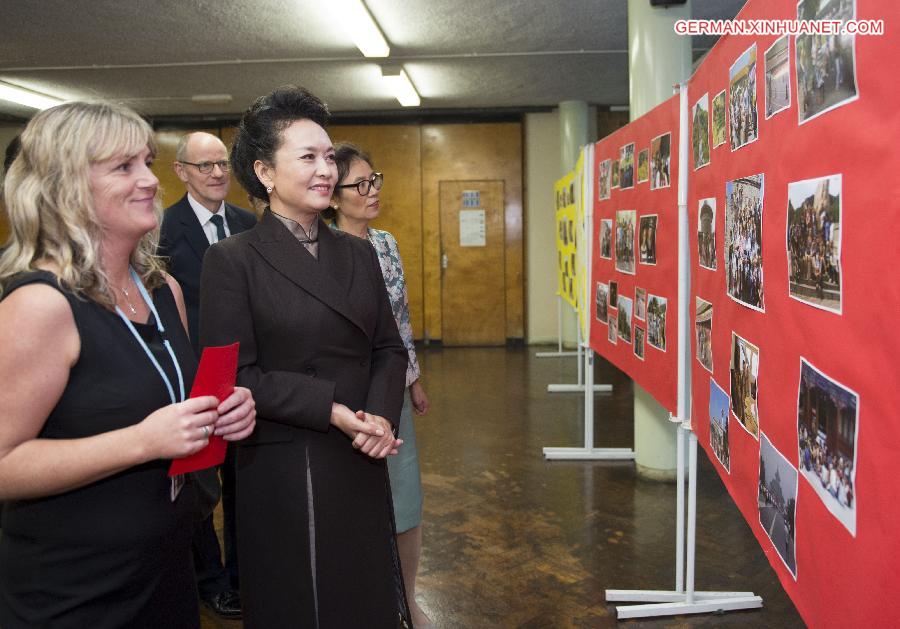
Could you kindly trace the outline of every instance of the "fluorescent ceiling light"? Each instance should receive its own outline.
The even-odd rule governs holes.
[[[412,107],[419,106],[421,102],[420,97],[404,69],[399,66],[386,65],[381,67],[382,73],[382,77],[402,106],[407,107]]]
[[[62,103],[63,100],[11,85],[6,83],[0,82],[0,100],[8,101],[28,107],[40,110],[46,109]]]
[[[365,57],[385,57],[389,55],[390,49],[377,23],[361,0],[332,0],[331,9],[336,17],[338,23],[342,25],[347,33]]]
[[[233,101],[232,95],[228,94],[196,94],[191,96],[191,101],[195,103],[211,105],[218,104],[227,104]]]

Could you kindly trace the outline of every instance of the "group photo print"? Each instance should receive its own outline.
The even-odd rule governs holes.
[[[801,357],[799,392],[797,410],[800,470],[828,511],[844,525],[851,534],[856,535],[857,488],[855,484],[859,402],[859,396],[853,391],[819,370]]]
[[[732,152],[756,140],[758,135],[757,89],[756,84],[756,44],[754,44],[735,61],[729,72],[729,116],[731,147]]]
[[[726,182],[725,240],[726,246],[725,256],[727,292],[735,300],[755,310],[764,311],[764,293],[762,223],[763,217],[764,175],[758,174]]]
[[[842,178],[840,174],[826,177],[795,182],[788,185],[787,231],[787,248],[789,267],[789,291],[791,297],[812,306],[840,314],[842,309],[841,254],[841,218]]]

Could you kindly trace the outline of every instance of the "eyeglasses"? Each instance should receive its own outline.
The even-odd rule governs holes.
[[[340,185],[336,186],[336,189],[339,189],[355,187],[359,195],[364,196],[368,195],[373,186],[376,191],[381,189],[383,185],[384,177],[383,173],[375,172],[369,179],[365,179],[356,183]]]
[[[227,160],[220,160],[222,161],[210,162],[208,161],[197,163],[182,161],[178,162],[182,164],[195,166],[201,174],[210,174],[213,170],[215,166],[218,166],[221,172],[226,173],[230,171],[230,162]]]

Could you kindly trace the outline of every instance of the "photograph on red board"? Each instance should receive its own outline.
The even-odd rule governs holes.
[[[800,124],[857,99],[855,35],[829,35],[800,34],[795,37],[795,44],[798,102],[798,118]],[[856,11],[855,0],[799,0],[797,7],[798,20],[824,20],[845,22],[854,19]]]
[[[650,155],[651,155],[650,174],[651,178],[650,185],[651,190],[670,187],[670,162],[671,140],[671,133],[665,133],[654,138],[651,142]]]
[[[691,134],[693,163],[694,171],[709,164],[710,159],[709,116],[709,106],[708,93],[706,93],[693,105],[692,118],[692,130]]]
[[[728,428],[729,424],[729,395],[710,377],[709,413],[710,425],[710,444],[716,457],[728,473],[730,473],[730,452]]]
[[[662,297],[650,294],[648,300],[647,313],[648,343],[652,346],[662,351],[666,351],[666,321],[667,299]]]
[[[611,189],[618,189],[620,184],[620,171],[619,173],[620,165],[619,160],[611,160]]]
[[[640,217],[639,228],[639,259],[641,264],[650,265],[656,265],[657,261],[656,252],[656,239],[658,215],[646,215]]]
[[[615,263],[615,268],[620,272],[635,275],[635,236],[636,210],[619,210],[616,214],[615,249],[616,254]]]
[[[760,441],[760,456],[758,490],[758,507],[760,523],[787,568],[796,580],[797,574],[795,539],[796,532],[795,523],[798,482],[798,472],[790,463],[771,443],[763,432]]]
[[[595,315],[597,320],[605,324],[608,320],[608,286],[604,283],[597,283],[596,288],[595,305]]]
[[[742,304],[759,311],[764,311],[763,272],[762,262],[763,258],[762,225],[764,189],[764,175],[758,174],[726,182],[725,242],[726,246],[725,256],[727,289],[728,295]]]
[[[789,37],[784,35],[773,43],[765,52],[765,115],[766,119],[790,107],[791,102],[789,64]]]
[[[602,161],[599,166],[598,179],[598,200],[605,200],[610,198],[611,178],[611,160],[607,159]]]
[[[713,148],[717,147],[725,143],[727,138],[726,127],[726,91],[722,90],[713,98],[712,105],[712,132]]]
[[[637,183],[646,183],[649,179],[649,149],[643,149],[638,153],[637,170]]]
[[[617,313],[609,313],[608,318],[608,338],[609,342],[613,344],[617,344]]]
[[[634,187],[634,154],[635,146],[633,142],[620,148],[620,157],[619,180],[620,189],[628,189]]]
[[[698,223],[698,259],[701,267],[711,270],[717,270],[716,243],[716,198],[708,198],[699,200]]]
[[[618,338],[629,345],[632,341],[632,322],[633,300],[622,295],[618,295],[617,308],[618,312],[617,316],[618,332]]]
[[[840,314],[842,310],[841,239],[841,219],[842,175],[832,175],[825,177],[795,182],[788,185],[787,235],[787,249],[789,265],[789,293],[791,297],[815,307]]]
[[[609,281],[609,304],[610,308],[617,308],[618,290],[618,285],[617,281]]]
[[[733,414],[747,432],[757,439],[759,434],[759,421],[758,400],[759,348],[733,332],[732,333],[730,372],[731,398],[731,406]]]
[[[731,148],[732,152],[758,139],[757,87],[756,82],[756,63],[757,53],[755,43],[734,62],[729,71],[729,113]]]
[[[633,351],[635,356],[643,362],[645,353],[645,333],[644,329],[635,326],[634,331],[634,336]]]
[[[642,320],[646,320],[647,298],[647,294],[645,289],[636,286],[635,291],[635,308],[634,315],[636,319]]]
[[[600,257],[606,259],[612,259],[611,247],[612,241],[612,219],[602,219],[600,223],[599,239],[600,241]]]
[[[699,363],[712,374],[713,371],[712,334],[712,325],[713,307],[711,303],[704,300],[696,296],[695,320],[696,342],[696,357]]]
[[[800,471],[813,488],[828,510],[833,515],[855,536],[857,496],[855,481],[859,408],[859,397],[855,392],[829,377],[801,357],[798,403],[798,428]]]

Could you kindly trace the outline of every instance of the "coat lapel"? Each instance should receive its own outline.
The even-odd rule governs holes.
[[[179,205],[179,213],[178,217],[186,240],[197,256],[199,260],[202,260],[206,251],[209,247],[209,242],[195,214],[188,201],[185,195]]]
[[[319,218],[319,238],[318,261],[305,249],[279,220],[267,210],[255,230],[260,240],[250,243],[273,268],[317,299],[342,315],[368,335],[369,334],[349,300],[348,295],[353,275],[353,256],[349,246],[334,235],[326,224]]]

